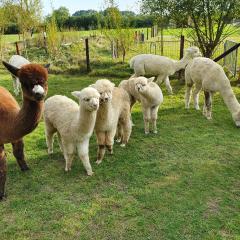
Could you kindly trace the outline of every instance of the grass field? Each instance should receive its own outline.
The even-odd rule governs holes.
[[[8,196],[7,200],[0,203],[0,240],[66,239],[127,240],[133,239],[144,240],[160,239],[173,240],[190,239],[195,240],[240,239],[240,180],[239,176],[240,168],[239,154],[240,150],[240,130],[235,127],[230,114],[219,95],[214,96],[213,115],[213,121],[207,121],[198,110],[184,110],[184,87],[180,85],[176,79],[172,83],[175,95],[168,96],[163,85],[164,102],[159,111],[158,127],[160,132],[156,135],[144,136],[142,115],[139,104],[135,107],[132,116],[135,124],[129,144],[123,149],[118,144],[114,144],[114,156],[106,155],[101,165],[95,165],[97,145],[95,137],[91,137],[90,150],[90,158],[95,175],[87,178],[80,160],[75,157],[71,173],[65,173],[63,156],[56,142],[53,156],[47,155],[44,133],[44,125],[42,121],[34,132],[25,137],[25,150],[27,161],[32,170],[22,173],[19,169],[12,155],[10,147],[7,144],[8,172],[8,178],[6,188]],[[96,75],[102,69],[95,69],[95,74],[57,75],[49,74],[49,90],[48,97],[55,94],[63,94],[71,97],[70,92],[88,86],[101,76]],[[131,74],[127,65],[105,66],[105,76],[117,83]],[[0,69],[0,85],[5,87],[12,91],[12,85],[9,74]],[[233,87],[236,94],[240,100],[240,88]]]

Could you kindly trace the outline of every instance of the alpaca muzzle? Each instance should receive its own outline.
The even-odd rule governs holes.
[[[34,85],[34,88],[32,89],[34,96],[34,98],[38,101],[39,101],[43,100],[45,96],[45,92],[42,86],[40,85]]]

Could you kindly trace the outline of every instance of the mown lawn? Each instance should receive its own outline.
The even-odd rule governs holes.
[[[15,239],[79,239],[83,240],[88,239],[130,240],[175,239],[209,240],[222,239],[240,239],[240,130],[235,127],[230,115],[219,95],[214,96],[213,121],[208,121],[198,112],[192,109],[187,112],[184,108],[184,87],[180,85],[176,79],[172,83],[175,94],[171,96],[167,95],[165,86],[162,86],[165,99],[159,111],[158,127],[160,132],[156,135],[144,136],[142,115],[139,104],[135,107],[132,116],[135,124],[130,141],[126,148],[121,148],[118,144],[114,144],[114,156],[106,155],[103,163],[99,166],[95,164],[97,147],[95,137],[92,137],[90,147],[90,157],[93,169],[95,173],[93,177],[86,177],[81,161],[76,157],[73,163],[72,172],[64,173],[64,160],[56,141],[53,155],[47,155],[44,133],[44,125],[42,121],[34,132],[25,137],[25,150],[27,161],[32,170],[22,173],[19,169],[12,155],[10,148],[7,144],[8,170],[8,178],[6,188],[8,196],[7,200],[0,203],[0,240]],[[94,76],[85,74],[67,75],[49,75],[49,92],[48,97],[55,94],[63,94],[70,96],[71,91],[80,89],[92,83],[99,78],[97,70]],[[0,69],[0,85],[6,87],[12,91],[12,85],[9,74]],[[123,65],[118,77],[113,78],[108,76],[106,70],[106,76],[116,83],[130,75],[129,69]],[[234,91],[240,100],[240,89],[234,86]],[[109,67],[108,72],[112,75],[117,73]]]

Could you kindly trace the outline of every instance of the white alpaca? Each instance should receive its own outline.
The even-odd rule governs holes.
[[[149,124],[151,121],[152,125],[152,129],[154,133],[157,133],[157,126],[158,110],[160,105],[163,101],[163,97],[162,92],[160,88],[156,83],[152,82],[154,79],[154,77],[148,79],[144,77],[138,77],[133,80],[135,84],[135,89],[139,94],[139,96],[142,108],[144,120],[145,135],[149,133]]]
[[[169,77],[171,75],[180,70],[185,68],[188,63],[194,58],[200,56],[201,56],[201,54],[198,47],[189,47],[185,52],[184,57],[179,61],[168,58],[168,57],[150,54],[141,54],[134,57],[130,60],[130,67],[134,69],[134,73],[133,77],[144,76],[146,75],[157,76],[157,78],[156,83],[161,84],[163,80],[164,81],[168,90],[169,93],[172,94],[172,88],[170,84]]]
[[[114,83],[113,83],[106,79],[101,79],[91,86],[98,90],[100,94],[100,106],[98,112],[95,126],[95,130],[97,138],[98,145],[97,164],[101,163],[105,154],[105,147],[109,150],[110,154],[113,154],[114,137],[116,133],[118,126],[118,133],[122,143],[121,146],[125,146],[129,139],[131,132],[132,127],[131,124],[130,101],[129,97],[126,91],[120,88],[114,87]]]
[[[46,140],[48,148],[48,152],[50,155],[53,151],[53,135],[57,132],[60,148],[62,149],[64,156],[66,162],[65,171],[71,171],[72,160],[76,149],[81,160],[89,176],[93,174],[91,166],[89,160],[89,140],[93,132],[96,119],[97,111],[99,104],[99,98],[100,96],[96,89],[90,87],[86,87],[80,91],[76,91],[72,92],[72,95],[78,98],[80,103],[80,106],[75,102],[66,96],[56,95],[47,99],[45,102],[44,114],[45,128]]]
[[[31,63],[28,60],[23,57],[19,55],[14,55],[10,58],[9,63],[10,64],[18,68],[21,68],[23,65]],[[12,75],[14,91],[15,95],[19,95],[20,89],[21,89],[21,85],[18,77],[17,77],[13,75]]]
[[[240,105],[235,96],[231,87],[230,82],[225,73],[222,67],[211,59],[202,57],[194,58],[191,63],[189,63],[185,71],[186,88],[185,101],[185,106],[188,110],[190,101],[191,93],[193,85],[195,85],[195,88],[193,92],[194,105],[196,110],[200,110],[198,101],[200,89],[204,89],[205,101],[203,109],[203,114],[208,119],[212,119],[212,97],[214,92],[219,92],[232,115],[232,117],[237,127],[240,127]]]
[[[130,99],[131,107],[132,108],[134,104],[135,104],[137,100],[138,101],[140,102],[140,97],[139,93],[135,88],[135,79],[137,78],[132,77],[134,78],[131,78],[127,80],[122,80],[119,85],[119,87],[124,89],[129,95]]]

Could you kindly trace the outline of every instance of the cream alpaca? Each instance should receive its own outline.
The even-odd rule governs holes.
[[[151,122],[152,124],[153,132],[157,134],[157,124],[156,124],[158,116],[158,110],[160,105],[163,101],[163,97],[162,92],[160,88],[156,83],[152,82],[154,79],[154,77],[148,79],[144,77],[138,77],[134,79],[135,87],[135,89],[139,94],[141,104],[143,113],[145,130],[145,134],[149,134],[149,123]]]
[[[121,146],[125,146],[129,139],[131,132],[131,124],[130,101],[129,96],[125,90],[120,88],[114,87],[114,83],[113,83],[106,79],[102,79],[97,81],[91,86],[97,89],[100,94],[100,106],[98,112],[95,126],[95,130],[97,138],[98,145],[97,164],[101,163],[105,154],[105,147],[113,154],[114,137],[116,133],[117,127],[119,124],[119,132],[122,142]]]
[[[196,110],[200,110],[198,101],[200,89],[204,89],[205,101],[203,109],[203,113],[207,119],[212,119],[212,96],[214,92],[219,92],[232,115],[232,117],[236,125],[236,126],[240,127],[240,105],[235,96],[231,87],[229,80],[226,75],[222,67],[211,59],[202,57],[199,57],[194,59],[187,67],[185,71],[186,86],[185,103],[186,108],[189,108],[192,87],[195,83],[195,88],[193,92],[194,105]]]
[[[175,72],[185,68],[188,63],[194,58],[202,55],[199,51],[199,48],[195,47],[191,47],[187,49],[186,49],[184,57],[179,61],[174,60],[164,56],[155,55],[151,54],[141,54],[134,57],[130,60],[130,67],[134,69],[134,73],[133,77],[144,76],[146,75],[157,76],[157,83],[160,84],[163,80],[165,83],[169,93],[172,94],[172,88],[170,84],[169,77],[169,76],[174,74]]]
[[[91,166],[89,160],[89,140],[93,132],[96,119],[97,111],[99,104],[99,98],[100,96],[96,89],[89,87],[79,91],[72,92],[72,95],[79,99],[80,106],[72,100],[64,96],[56,95],[47,99],[45,103],[44,115],[45,127],[46,140],[49,154],[53,152],[53,135],[57,132],[60,148],[62,149],[64,156],[66,162],[65,171],[70,171],[75,151],[77,149],[78,154],[89,176],[93,174]]]

